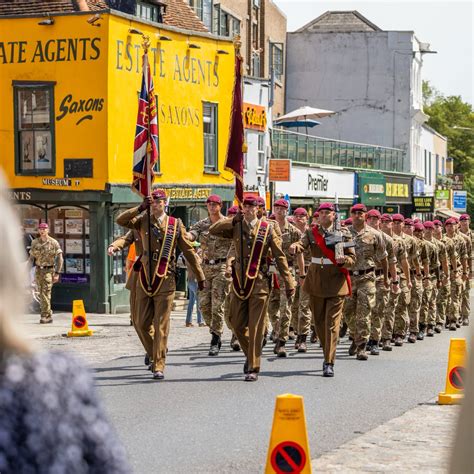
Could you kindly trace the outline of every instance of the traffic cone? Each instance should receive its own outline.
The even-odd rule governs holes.
[[[277,395],[271,436],[266,465],[265,474],[281,474],[285,473],[304,474],[311,473],[311,462],[304,410],[303,396],[289,394]]]
[[[445,392],[440,392],[438,398],[438,404],[449,405],[460,403],[464,396],[465,371],[466,349],[466,338],[452,338],[450,341],[450,346],[447,371]]]
[[[88,328],[88,324],[85,310],[83,300],[73,300],[72,323],[72,329],[67,334],[68,337],[74,337],[91,336],[94,332]]]

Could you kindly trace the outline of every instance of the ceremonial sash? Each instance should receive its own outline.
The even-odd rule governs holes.
[[[352,287],[349,272],[347,269],[339,266],[338,265],[335,258],[335,252],[327,247],[325,241],[324,237],[319,233],[317,226],[313,226],[311,229],[312,233],[317,244],[320,248],[323,253],[341,272],[345,277],[348,286],[349,292],[349,296],[353,295],[352,294]]]
[[[148,280],[148,272],[144,265],[141,265],[140,272],[140,283],[142,288],[149,297],[153,296],[157,293],[167,274],[171,255],[174,245],[177,233],[177,219],[168,215],[166,224],[165,233],[154,275],[151,284]],[[152,259],[152,254],[151,249],[148,249],[148,265],[151,265]]]
[[[259,219],[258,227],[255,238],[253,242],[245,275],[244,285],[242,286],[234,266],[232,266],[232,276],[234,293],[242,300],[246,300],[251,294],[258,273],[263,252],[269,229],[270,228],[268,222]],[[243,260],[243,255],[241,257]]]

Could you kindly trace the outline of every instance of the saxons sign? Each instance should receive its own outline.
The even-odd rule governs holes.
[[[244,126],[245,128],[263,131],[266,129],[267,119],[266,114],[265,107],[252,104],[244,103],[244,108],[243,112],[244,120]]]

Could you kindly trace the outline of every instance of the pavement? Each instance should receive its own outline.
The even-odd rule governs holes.
[[[307,355],[291,351],[287,359],[276,359],[268,345],[265,349],[261,375],[256,385],[242,382],[243,354],[231,351],[228,345],[229,333],[225,332],[225,345],[217,358],[207,357],[209,334],[207,328],[184,328],[184,311],[172,313],[166,376],[163,382],[153,381],[143,364],[143,351],[126,315],[88,315],[89,326],[96,331],[93,337],[67,338],[63,336],[70,328],[71,314],[55,314],[52,325],[38,325],[38,315],[26,315],[23,326],[33,341],[43,347],[70,350],[80,354],[95,371],[97,385],[108,413],[129,453],[131,465],[136,473],[238,472],[255,473],[264,471],[276,395],[283,393],[295,393],[303,396],[314,472],[447,472],[452,435],[458,415],[458,406],[436,406],[435,397],[444,387],[450,337],[469,337],[470,329],[465,327],[453,333],[448,331],[413,345],[406,345],[362,363],[347,355],[348,341],[343,339],[338,349],[335,379],[321,378],[322,353],[318,346],[312,345]]]

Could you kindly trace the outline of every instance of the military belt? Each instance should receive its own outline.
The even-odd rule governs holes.
[[[355,271],[349,270],[349,274],[354,276],[358,276],[370,273],[374,271],[374,269],[372,266],[371,268],[359,270],[353,270]]]
[[[226,262],[228,260],[225,258],[221,258],[219,259],[204,259],[203,262],[204,264],[209,265],[214,265]]]
[[[311,259],[311,263],[321,265],[333,265],[333,263],[329,258],[317,257],[312,257]]]
[[[38,264],[37,268],[42,269],[53,269],[54,267],[54,265],[48,266],[39,266]]]

